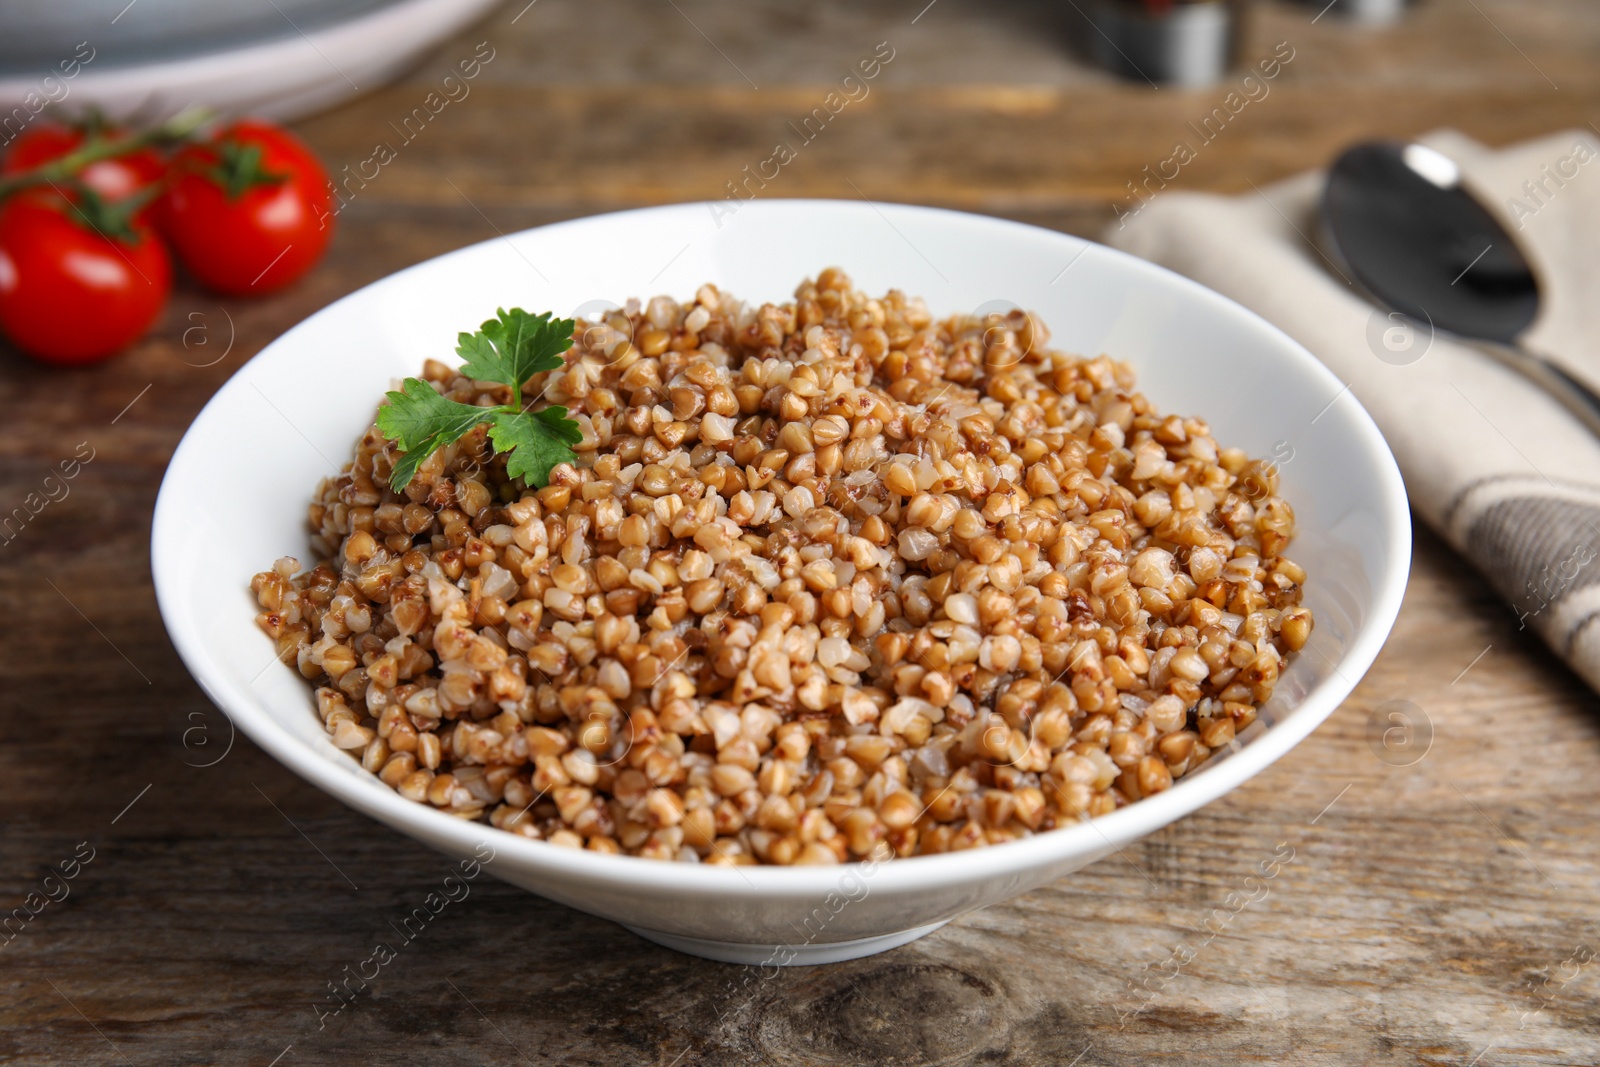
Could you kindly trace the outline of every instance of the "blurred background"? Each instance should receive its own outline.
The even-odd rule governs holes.
[[[1600,9],[1584,0],[1459,0],[1140,4],[1127,0],[1028,0],[717,5],[700,0],[538,0],[527,7],[470,0],[235,0],[203,4],[179,0],[7,4],[0,44],[0,102],[8,106],[84,41],[96,52],[55,112],[95,102],[113,114],[158,119],[190,104],[292,119],[333,174],[364,159],[483,40],[496,56],[470,85],[474,99],[429,127],[426,143],[409,147],[340,219],[354,228],[394,208],[433,207],[433,226],[472,210],[443,178],[448,177],[507,229],[582,213],[666,201],[720,198],[744,165],[757,163],[882,41],[893,49],[893,61],[763,196],[858,196],[947,205],[1019,217],[1091,234],[1129,194],[1129,186],[1264,59],[1283,41],[1295,55],[1250,112],[1185,170],[1178,187],[1238,191],[1320,164],[1353,139],[1412,135],[1448,123],[1493,145],[1591,119]],[[1218,10],[1225,34],[1200,27],[1174,44],[1140,39],[1136,23],[1159,11]],[[1198,89],[1166,84],[1167,67],[1213,82]],[[1207,56],[1216,40],[1230,48],[1231,70]]]

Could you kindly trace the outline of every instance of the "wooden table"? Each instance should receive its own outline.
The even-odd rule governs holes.
[[[215,389],[266,342],[328,301],[407,264],[501,232],[631,205],[715,197],[884,40],[895,55],[875,84],[802,152],[764,195],[866,197],[954,206],[1096,235],[1135,177],[1224,96],[1117,83],[1073,57],[1087,32],[1069,2],[750,3],[517,1],[441,49],[403,81],[298,127],[334,170],[361,162],[480,40],[495,50],[465,99],[451,104],[349,201],[328,262],[293,292],[251,304],[180,288],[161,328],[125,358],[85,372],[53,373],[0,351],[0,500],[10,509],[83,440],[96,456],[70,487],[0,549],[7,677],[0,693],[0,905],[63,892],[0,950],[0,1061],[33,1064],[674,1064],[1593,1063],[1600,1057],[1600,740],[1594,699],[1431,533],[1419,533],[1408,599],[1390,644],[1353,696],[1315,735],[1245,787],[1116,858],[885,955],[771,978],[661,950],[607,923],[487,881],[385,970],[358,1002],[321,1026],[313,1005],[443,873],[439,856],[334,802],[231,733],[168,646],[150,589],[146,533],[161,471],[185,427]],[[1254,60],[1286,40],[1296,55],[1270,90],[1183,170],[1178,188],[1242,191],[1326,159],[1353,138],[1415,134],[1446,123],[1496,144],[1600,118],[1600,12],[1590,0],[1435,0],[1394,31],[1366,31],[1302,5],[1263,8],[1244,51]],[[1397,699],[1420,708],[1432,740],[1417,761],[1369,743]],[[1294,852],[1266,898],[1233,913],[1222,903],[1281,844]],[[79,868],[64,888],[47,874],[78,855]]]

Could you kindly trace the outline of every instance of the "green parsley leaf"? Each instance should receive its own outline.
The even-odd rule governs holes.
[[[442,396],[429,382],[409,377],[402,384],[402,390],[387,392],[388,404],[380,408],[376,420],[379,431],[399,445],[404,454],[395,462],[390,484],[398,492],[408,484],[423,461],[437,449],[458,439],[474,427],[490,419],[495,409],[464,404]]]
[[[426,446],[410,451],[402,452],[396,459],[391,472],[391,486],[398,494],[409,484],[424,461],[436,450],[449,442],[441,437],[429,442]]]
[[[485,321],[476,334],[459,334],[457,352],[466,360],[461,371],[477,380],[498,382],[513,387],[513,408],[520,408],[521,387],[536,373],[558,369],[565,363],[560,355],[571,347],[575,323],[572,319],[554,320],[550,312],[535,316],[517,307],[510,311],[498,310],[496,319]]]
[[[464,404],[441,395],[430,383],[414,377],[404,380],[401,391],[386,393],[389,404],[379,411],[377,421],[378,428],[405,451],[415,450],[427,441],[443,434],[453,441],[481,422],[487,421],[493,409]]]
[[[484,323],[477,334],[460,334],[458,351],[466,360],[461,372],[475,379],[512,386],[513,403],[494,407],[473,406],[448,399],[423,379],[407,378],[399,391],[386,393],[389,403],[378,410],[377,429],[402,449],[390,475],[393,491],[403,491],[432,452],[455,441],[480,424],[489,423],[489,437],[497,451],[507,456],[507,475],[525,479],[530,486],[544,487],[554,466],[576,460],[572,448],[582,440],[581,430],[563,406],[553,405],[534,411],[521,411],[521,386],[534,374],[562,367],[561,354],[572,345],[573,320],[553,320],[550,312],[535,316],[513,308]]]
[[[556,404],[536,411],[523,412],[496,411],[488,435],[498,451],[508,453],[507,472],[511,477],[523,477],[530,485],[547,485],[551,470],[559,464],[572,462],[575,458],[572,448],[582,440],[582,434],[576,422],[567,418],[567,409]]]

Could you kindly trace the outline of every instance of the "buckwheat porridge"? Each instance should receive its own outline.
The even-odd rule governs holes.
[[[589,324],[504,313],[461,342],[473,373],[500,366],[510,377],[485,380],[433,360],[386,403],[344,473],[321,483],[310,506],[312,568],[287,557],[253,579],[261,626],[310,684],[331,740],[408,800],[559,846],[714,864],[834,864],[888,849],[903,857],[999,843],[1104,814],[1169,788],[1248,726],[1314,622],[1300,601],[1305,572],[1284,555],[1295,524],[1272,465],[1218,445],[1203,420],[1155,412],[1126,365],[1048,350],[1045,325],[1028,313],[935,319],[920,300],[895,291],[873,299],[831,268],[798,288],[791,303],[750,308],[708,284],[687,305],[660,296]]]

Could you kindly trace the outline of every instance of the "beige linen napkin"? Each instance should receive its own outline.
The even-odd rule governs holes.
[[[1537,387],[1480,352],[1390,318],[1342,280],[1310,243],[1324,175],[1317,171],[1238,198],[1165,192],[1108,232],[1107,243],[1181,272],[1251,308],[1296,338],[1340,377],[1374,418],[1398,459],[1416,513],[1479,567],[1507,601],[1519,625],[1532,628],[1594,688],[1600,684],[1600,440]],[[1541,280],[1542,312],[1525,340],[1583,381],[1600,384],[1600,144],[1590,132],[1564,132],[1503,150],[1491,150],[1453,131],[1439,131],[1422,140],[1457,161],[1469,186],[1519,240]]]

